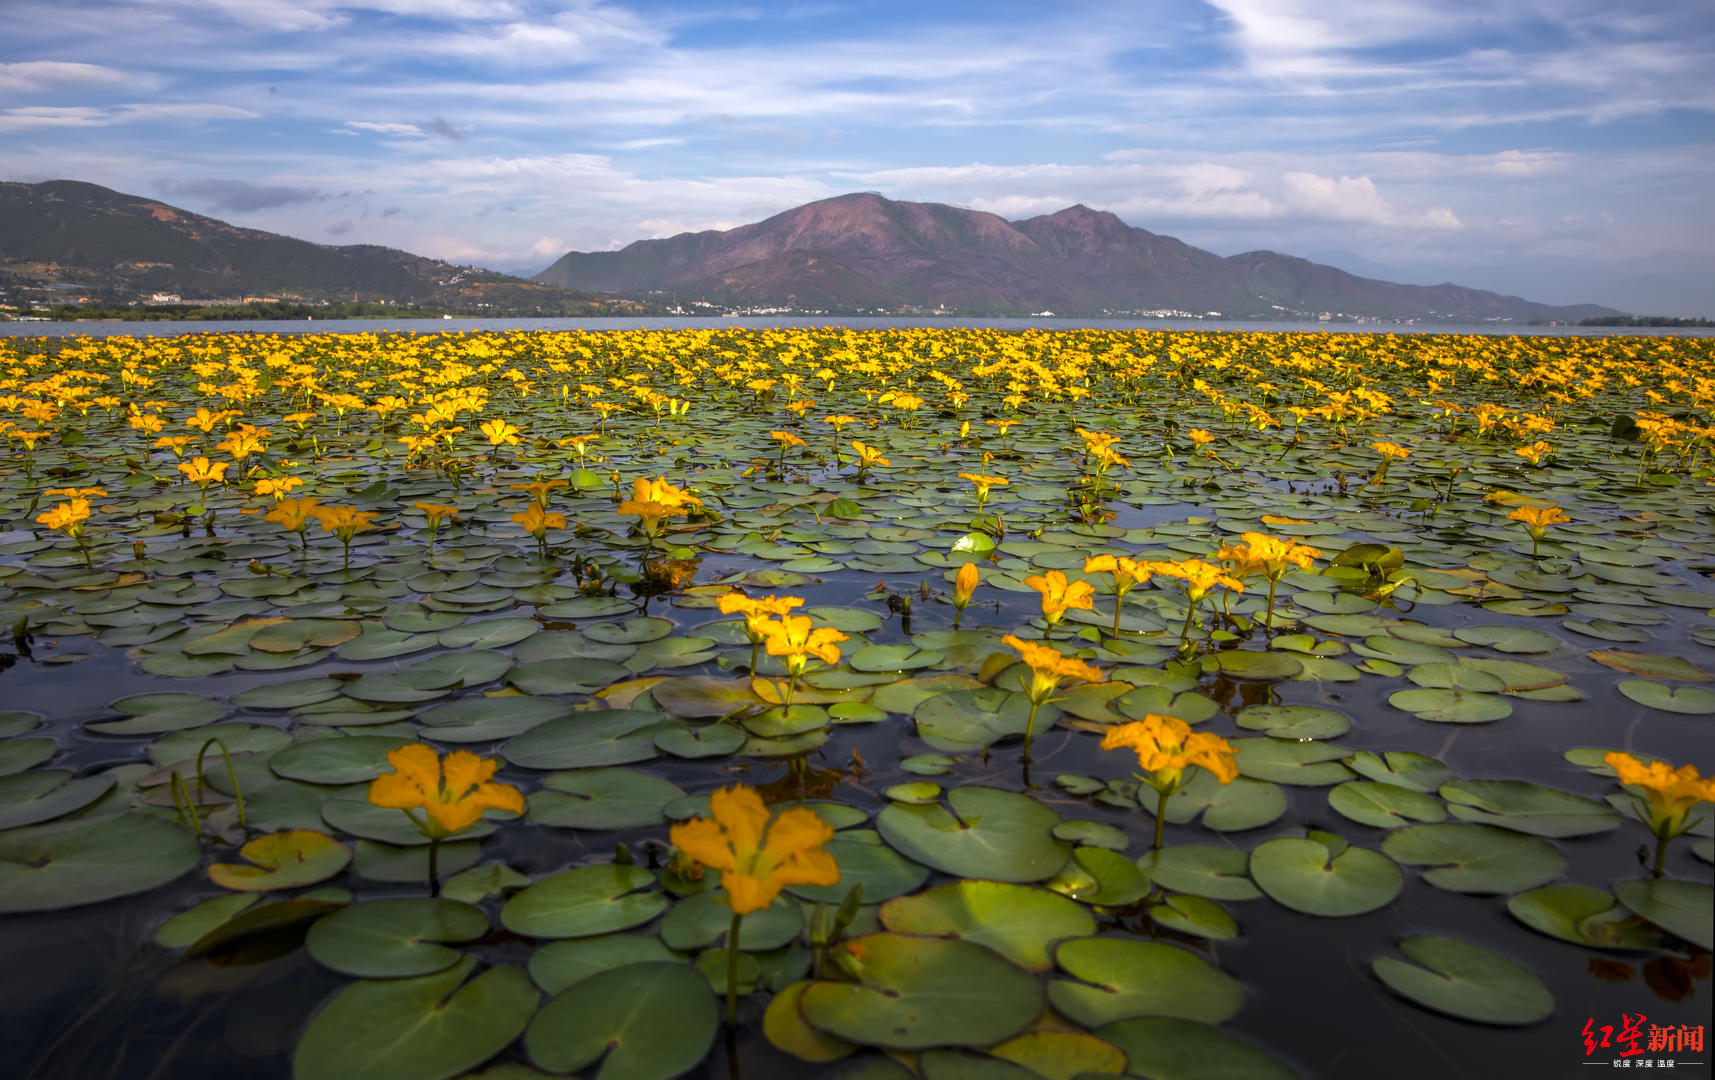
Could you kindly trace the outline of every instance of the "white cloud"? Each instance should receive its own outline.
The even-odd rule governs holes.
[[[1324,177],[1311,172],[1286,172],[1281,179],[1287,209],[1308,217],[1356,222],[1389,228],[1463,229],[1463,224],[1449,207],[1435,207],[1415,211],[1402,209],[1382,197],[1371,178],[1363,176]]]
[[[388,122],[346,121],[342,126],[355,132],[367,132],[386,135],[409,137],[426,137],[426,132],[416,125],[404,123]]]
[[[60,61],[27,61],[16,63],[0,63],[0,93],[37,93],[63,89],[81,89],[132,86],[143,80],[118,69],[96,64]]]

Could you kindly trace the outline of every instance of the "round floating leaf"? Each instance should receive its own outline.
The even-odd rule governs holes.
[[[668,905],[665,897],[654,889],[655,875],[636,865],[615,864],[572,868],[544,879],[512,896],[501,911],[501,923],[511,930],[524,936],[557,938],[584,937],[628,929],[653,919]]]
[[[801,997],[811,983],[797,981],[775,995],[770,1002],[763,1019],[763,1033],[775,1047],[802,1060],[819,1063],[837,1060],[850,1054],[857,1049],[856,1045],[818,1031],[806,1024],[801,1011]]]
[[[114,702],[112,708],[131,719],[95,722],[87,725],[90,730],[111,735],[147,735],[197,727],[222,719],[228,711],[223,703],[196,694],[168,692],[132,696]]]
[[[1502,625],[1485,625],[1457,628],[1452,633],[1461,641],[1513,654],[1546,654],[1554,651],[1562,644],[1557,638],[1542,631],[1526,627]]]
[[[22,773],[50,759],[58,748],[52,738],[32,738],[0,741],[0,778]]]
[[[676,903],[661,923],[661,939],[669,949],[685,952],[723,945],[730,927],[732,912],[725,892],[714,889],[706,889]],[[741,923],[739,944],[742,951],[763,951],[781,948],[797,939],[803,927],[802,909],[796,904],[777,903],[764,910],[751,913]]]
[[[352,862],[352,872],[359,877],[372,881],[412,884],[419,887],[429,879],[428,845],[422,843],[401,847],[369,839],[361,839],[356,842]],[[440,845],[435,869],[439,879],[445,880],[473,867],[481,857],[481,841],[461,840],[454,842],[444,842]]]
[[[1424,873],[1424,879],[1433,886],[1457,892],[1510,894],[1538,886],[1560,875],[1566,863],[1558,848],[1542,839],[1482,824],[1425,824],[1396,829],[1383,840],[1382,851],[1403,865],[1436,867]]]
[[[1049,1002],[1069,1019],[1090,1028],[1144,1016],[1164,1016],[1220,1023],[1233,1016],[1243,1004],[1244,990],[1235,980],[1187,950],[1168,944],[1107,937],[1086,937],[1063,942],[1055,952],[1056,965],[1079,981],[1055,979],[1049,983]]]
[[[544,781],[544,789],[529,796],[529,819],[537,823],[577,829],[615,829],[638,828],[659,823],[663,820],[662,809],[667,803],[684,796],[685,792],[670,781],[648,774],[624,768],[599,768],[554,774]]]
[[[1366,848],[1348,846],[1336,853],[1328,845],[1317,839],[1283,837],[1263,842],[1252,851],[1249,867],[1251,877],[1266,894],[1287,907],[1309,914],[1330,917],[1352,916],[1380,908],[1393,900],[1403,888],[1404,876],[1398,864],[1386,855]]]
[[[248,709],[293,709],[328,700],[339,695],[341,683],[333,679],[318,677],[252,687],[231,696],[232,703]]]
[[[1257,898],[1263,895],[1247,875],[1250,860],[1246,852],[1232,848],[1203,845],[1177,845],[1150,852],[1138,860],[1138,864],[1156,885],[1179,892],[1220,900],[1244,900]]]
[[[305,939],[311,956],[325,967],[358,978],[394,978],[424,975],[445,969],[460,961],[459,952],[438,942],[468,942],[483,936],[489,929],[488,917],[471,905],[448,899],[407,898],[375,900],[349,906],[316,922]]]
[[[856,982],[813,982],[802,992],[801,1013],[810,1025],[836,1037],[857,1044],[907,1050],[939,1046],[988,1046],[1016,1035],[1035,1019],[1042,1008],[1042,990],[1036,978],[988,949],[968,942],[877,933],[852,939],[861,950]]]
[[[567,716],[571,711],[564,703],[548,699],[501,695],[468,697],[436,705],[419,714],[418,719],[426,728],[425,736],[439,742],[484,742],[509,738],[534,728],[550,720]]]
[[[1031,1076],[1044,1077],[1050,1080],[1073,1080],[1078,1076],[1119,1075],[1126,1070],[1126,1057],[1119,1049],[1087,1033],[1041,1029],[1024,1033],[989,1050],[994,1057],[1013,1062],[1026,1068]]]
[[[679,959],[655,936],[616,934],[592,938],[557,941],[544,946],[532,954],[528,967],[530,976],[544,992],[553,995],[591,976],[626,965],[650,962],[675,962]]]
[[[1360,751],[1343,760],[1353,771],[1369,780],[1401,787],[1425,794],[1435,793],[1443,783],[1452,776],[1452,770],[1439,760],[1422,754],[1404,751],[1391,751],[1379,756],[1371,751]]]
[[[954,788],[947,797],[952,807],[891,804],[878,815],[877,828],[888,843],[911,859],[958,877],[981,877],[1010,882],[1030,882],[1048,879],[1064,865],[1072,846],[1052,836],[1052,829],[1061,822],[1059,813],[1026,795],[980,786]]]
[[[535,769],[563,769],[618,765],[651,759],[656,756],[651,727],[661,721],[657,714],[630,710],[592,710],[577,712],[539,725],[507,742],[499,752],[512,764]]]
[[[572,985],[542,1008],[525,1033],[525,1051],[538,1067],[558,1073],[582,1069],[600,1060],[601,1068],[594,1075],[607,1080],[669,1080],[691,1070],[706,1054],[719,1026],[717,1003],[705,978],[685,964],[648,962],[624,966],[595,974]]]
[[[658,750],[676,757],[693,759],[720,756],[736,752],[746,741],[746,731],[733,724],[714,723],[696,727],[675,725],[658,727],[653,736],[653,743]]]
[[[583,658],[547,660],[516,665],[507,675],[507,681],[523,693],[536,695],[592,694],[603,687],[626,677],[630,672],[625,666],[608,660]]]
[[[609,596],[579,597],[539,607],[539,614],[555,619],[599,618],[623,614],[636,610],[634,605],[617,597]]]
[[[956,938],[987,946],[1028,971],[1046,971],[1051,967],[1050,948],[1057,941],[1095,934],[1095,920],[1086,908],[1058,893],[1035,887],[984,880],[964,880],[942,883],[921,894],[894,898],[881,906],[879,914],[883,927],[896,933]]]
[[[1660,946],[1660,937],[1643,921],[1620,905],[1613,895],[1603,890],[1572,884],[1561,884],[1535,889],[1509,898],[1507,908],[1512,915],[1528,926],[1550,936],[1588,947],[1636,950],[1654,950]]]
[[[1656,925],[1706,950],[1715,948],[1715,889],[1705,883],[1674,879],[1643,878],[1615,882],[1614,892],[1623,905]]]
[[[514,616],[472,621],[441,631],[438,642],[447,649],[498,649],[518,643],[541,630],[541,625],[534,619]]]
[[[1553,996],[1533,972],[1509,959],[1472,944],[1443,936],[1421,935],[1405,938],[1398,947],[1413,963],[1385,956],[1373,962],[1372,971],[1394,992],[1425,1007],[1465,1019],[1499,1025],[1529,1025],[1545,1018],[1553,1011]]]
[[[293,1080],[447,1080],[481,1064],[501,1051],[524,1031],[540,997],[521,968],[498,965],[471,979],[477,959],[466,958],[445,971],[416,978],[356,982],[334,997],[311,1021],[296,1049]]]
[[[1230,940],[1238,935],[1237,924],[1226,910],[1211,900],[1192,895],[1167,894],[1162,902],[1149,908],[1149,916],[1159,926],[1185,934],[1215,940]]]
[[[597,623],[583,627],[582,632],[590,640],[606,644],[638,644],[664,638],[671,634],[675,627],[671,620],[659,617],[637,616],[618,623]]]
[[[1464,690],[1442,689],[1412,689],[1396,691],[1389,696],[1389,703],[1396,708],[1413,713],[1423,720],[1442,723],[1483,723],[1504,719],[1512,714],[1512,704],[1492,694]],[[1505,686],[1496,678],[1497,690]]]
[[[1273,681],[1288,679],[1298,675],[1304,671],[1304,665],[1300,659],[1285,653],[1242,650],[1229,650],[1215,653],[1205,658],[1203,662],[1206,670],[1217,670],[1227,675],[1245,679]]]
[[[912,714],[919,736],[931,747],[951,754],[982,749],[1005,738],[1024,735],[1030,710],[1029,699],[1023,694],[990,687],[976,690],[958,690],[925,698]],[[1035,729],[1038,734],[1054,726],[1060,711],[1051,705],[1038,708]]]
[[[1606,666],[1631,674],[1645,676],[1650,678],[1682,681],[1705,682],[1715,678],[1686,659],[1679,657],[1617,649],[1591,651],[1590,658]]]
[[[232,892],[206,900],[170,919],[157,930],[152,939],[154,943],[164,948],[183,948],[190,945],[258,901],[259,897]]]
[[[1127,907],[1144,898],[1150,890],[1149,878],[1136,864],[1122,855],[1102,848],[1085,847],[1075,849],[1071,861],[1047,884],[1048,888],[1086,904],[1101,907]]]
[[[760,707],[763,703],[752,689],[750,679],[720,679],[704,676],[679,676],[666,679],[651,688],[651,695],[660,707],[674,716],[697,719],[723,717],[742,709]]]
[[[1466,821],[1491,824],[1533,835],[1557,838],[1595,834],[1616,828],[1620,821],[1619,813],[1604,803],[1524,781],[1456,780],[1443,785],[1438,792],[1449,804],[1454,816]]]
[[[1380,828],[1392,828],[1414,822],[1440,822],[1446,818],[1447,812],[1440,802],[1431,796],[1396,785],[1370,781],[1352,781],[1333,787],[1328,794],[1329,805],[1343,816],[1360,823]]]
[[[320,814],[323,821],[344,833],[377,841],[390,845],[408,847],[427,844],[429,840],[417,827],[411,817],[400,809],[376,806],[368,800],[369,785],[358,784],[332,793],[321,802]],[[458,835],[460,840],[479,839],[491,834],[496,828],[492,821],[480,820]]]
[[[1269,824],[1281,817],[1286,809],[1285,795],[1277,784],[1242,777],[1227,784],[1221,784],[1213,774],[1198,767],[1191,775],[1190,781],[1167,801],[1166,816],[1168,823],[1184,824],[1202,814],[1202,825],[1220,832],[1241,831]],[[1153,817],[1158,799],[1152,791],[1143,791],[1140,797],[1142,810]]]
[[[72,780],[69,770],[34,770],[0,778],[0,831],[50,821],[88,806],[114,788],[117,780],[111,775],[99,775]]]
[[[1289,740],[1309,740],[1333,738],[1344,734],[1350,729],[1351,721],[1345,714],[1323,707],[1304,705],[1261,705],[1242,709],[1235,718],[1239,726],[1251,730],[1262,730],[1271,737]]]
[[[389,752],[411,743],[412,739],[375,736],[327,737],[299,743],[281,750],[270,759],[269,766],[274,773],[284,778],[319,784],[348,784],[371,781],[391,769],[386,756]]]
[[[1111,1024],[1094,1033],[1126,1054],[1128,1074],[1159,1080],[1299,1080],[1298,1075],[1283,1063],[1240,1038],[1215,1027],[1190,1020],[1162,1017],[1148,1017]]]
[[[250,892],[301,887],[331,878],[343,870],[352,859],[351,850],[328,835],[311,830],[289,830],[260,836],[248,841],[240,850],[240,856],[253,865],[218,863],[208,867],[208,877],[217,884],[232,890]]]
[[[196,867],[201,849],[190,830],[144,813],[128,813],[114,817],[66,821],[15,829],[0,834],[0,914],[70,908],[155,889]]]
[[[1316,742],[1291,742],[1270,738],[1244,738],[1231,742],[1241,774],[1259,780],[1302,786],[1325,786],[1339,783],[1353,778],[1353,774],[1341,761],[1349,752],[1343,747]]]
[[[1686,715],[1715,715],[1715,690],[1689,686],[1676,687],[1646,679],[1629,679],[1618,682],[1617,689],[1629,700],[1649,708]]]
[[[853,830],[837,835],[825,845],[825,850],[834,857],[840,869],[840,883],[828,886],[790,886],[786,891],[795,897],[814,902],[839,903],[854,885],[862,885],[864,904],[875,904],[918,889],[929,876],[928,868],[907,858],[880,842],[879,836],[871,830]],[[811,806],[826,819],[826,805]],[[830,821],[837,828],[843,827],[836,821]]]

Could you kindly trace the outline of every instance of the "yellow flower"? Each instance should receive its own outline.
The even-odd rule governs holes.
[[[860,418],[842,414],[823,416],[822,421],[834,427],[837,433],[842,428],[847,425],[858,422]]]
[[[1190,602],[1195,604],[1217,585],[1224,586],[1236,592],[1243,592],[1243,583],[1219,566],[1200,559],[1187,559],[1167,562],[1153,562],[1148,565],[1155,574],[1175,578],[1182,582],[1182,589]]]
[[[1545,457],[1553,453],[1554,447],[1545,441],[1539,440],[1527,446],[1516,448],[1514,454],[1527,460],[1533,465],[1539,465]]]
[[[985,502],[993,487],[1009,485],[1010,481],[1004,477],[967,473],[959,473],[959,477],[972,483],[975,488],[979,504]]]
[[[1025,641],[1009,634],[1002,637],[1002,642],[1018,652],[1024,663],[1032,670],[1032,678],[1026,690],[1027,697],[1036,705],[1047,703],[1062,681],[1069,678],[1090,682],[1102,682],[1105,677],[1103,673],[1080,659],[1066,656],[1050,645]]]
[[[1387,461],[1406,458],[1412,454],[1412,449],[1393,443],[1377,441],[1371,443],[1372,448],[1376,450]]]
[[[177,467],[191,482],[202,484],[213,482],[222,482],[230,463],[211,463],[207,457],[199,456],[188,462],[181,462]]]
[[[305,482],[299,477],[284,477],[282,478],[263,478],[258,480],[254,487],[254,493],[259,496],[273,495],[277,503],[288,493],[301,485]]]
[[[737,917],[767,909],[787,885],[829,886],[840,882],[839,866],[823,846],[834,837],[834,829],[808,808],[788,808],[770,823],[770,813],[755,789],[743,785],[716,790],[709,799],[712,818],[698,817],[670,828],[670,842],[693,861],[719,871],[730,909]]]
[[[813,620],[808,616],[783,615],[778,619],[770,619],[761,623],[759,628],[768,654],[784,660],[787,672],[795,678],[805,670],[809,657],[813,656],[832,666],[839,664],[841,652],[836,643],[848,640],[847,635],[831,627],[812,628]]]
[[[387,758],[394,771],[378,777],[369,787],[368,799],[374,806],[404,810],[426,837],[441,839],[463,831],[476,823],[487,808],[523,813],[524,801],[520,790],[512,785],[490,782],[498,763],[462,749],[448,754],[443,765],[433,748],[419,742],[390,751]],[[411,810],[423,809],[426,817],[419,819]]]
[[[442,521],[458,517],[460,513],[456,506],[429,503],[425,502],[417,502],[413,505],[425,514],[430,530],[438,528]]]
[[[90,516],[90,505],[86,498],[74,497],[70,501],[58,504],[35,518],[37,522],[51,529],[62,531],[74,538],[78,537],[83,531],[81,523]]]
[[[1112,574],[1116,593],[1121,598],[1138,585],[1149,582],[1152,577],[1151,565],[1146,562],[1138,562],[1128,557],[1105,554],[1093,557],[1087,557],[1083,570],[1085,574],[1106,573]]]
[[[499,418],[480,424],[479,429],[489,440],[492,446],[509,445],[517,445],[520,441],[519,435],[520,429],[504,420]]]
[[[555,489],[567,486],[568,480],[547,480],[507,485],[509,490],[523,491],[530,495],[535,502],[545,510],[549,493]]]
[[[1702,778],[1694,765],[1686,765],[1674,768],[1661,761],[1645,762],[1627,753],[1609,751],[1602,760],[1617,773],[1621,784],[1643,789],[1651,826],[1658,838],[1670,839],[1686,832],[1694,823],[1688,821],[1690,811],[1698,802],[1715,802],[1715,777]]]
[[[1240,573],[1261,576],[1275,583],[1295,568],[1305,570],[1311,569],[1315,559],[1324,555],[1321,550],[1301,543],[1256,532],[1244,532],[1241,544],[1224,546],[1216,556],[1219,561],[1235,563]]]
[[[979,572],[974,562],[966,562],[958,571],[954,580],[953,603],[961,610],[970,603],[973,593],[979,582]]]
[[[379,515],[373,511],[360,511],[353,507],[335,506],[319,506],[310,508],[310,514],[314,516],[324,530],[335,535],[346,544],[358,533],[372,530],[374,519]]]
[[[859,457],[859,471],[861,472],[872,466],[891,467],[890,459],[882,456],[878,450],[860,441],[854,440],[850,444]]]
[[[1200,448],[1214,441],[1216,437],[1206,430],[1202,429],[1190,429],[1187,433],[1187,437],[1198,447]]]
[[[304,532],[320,501],[313,497],[307,497],[281,499],[264,517],[265,521],[278,524],[288,532]]]
[[[1139,778],[1166,797],[1184,787],[1186,770],[1193,766],[1201,767],[1212,774],[1223,786],[1238,778],[1239,773],[1231,746],[1224,738],[1212,734],[1191,732],[1189,725],[1177,718],[1147,713],[1143,721],[1123,724],[1108,731],[1101,744],[1102,749],[1132,748],[1145,775]]]
[[[522,527],[540,542],[549,529],[564,529],[568,526],[566,518],[558,512],[546,512],[540,504],[532,502],[523,512],[511,514],[510,519]]]
[[[621,503],[618,508],[619,514],[640,516],[647,531],[653,532],[661,518],[686,515],[690,506],[702,506],[701,500],[670,484],[663,477],[655,480],[638,478],[634,481],[632,498]]]
[[[792,433],[785,431],[770,431],[770,438],[782,444],[781,448],[783,454],[785,449],[806,446],[805,440]]]
[[[1521,522],[1533,539],[1540,539],[1551,525],[1567,522],[1573,520],[1556,505],[1551,504],[1543,506],[1526,505],[1518,507],[1507,515],[1509,519]]]
[[[771,616],[783,616],[806,603],[802,598],[771,595],[760,598],[751,598],[734,590],[717,599],[717,608],[723,614],[729,615],[739,613],[745,617],[747,632],[754,641],[764,637],[763,626]]]
[[[1094,587],[1086,581],[1070,582],[1064,572],[1052,569],[1045,575],[1036,575],[1025,578],[1023,583],[1040,593],[1042,615],[1050,626],[1057,624],[1068,609],[1093,610]]]

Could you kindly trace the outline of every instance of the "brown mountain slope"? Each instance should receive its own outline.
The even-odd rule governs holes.
[[[739,228],[639,241],[615,252],[569,252],[534,279],[564,288],[623,294],[661,291],[723,303],[848,309],[940,306],[967,314],[1009,314],[1048,309],[1063,313],[1168,309],[1251,317],[1326,311],[1385,318],[1567,320],[1614,313],[1596,305],[1557,307],[1450,285],[1427,287],[1390,284],[1266,251],[1225,258],[1127,224],[1113,214],[1079,206],[1017,222],[941,204],[901,202],[862,192],[814,202]]]

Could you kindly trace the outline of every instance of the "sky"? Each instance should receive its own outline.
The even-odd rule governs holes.
[[[0,180],[85,179],[236,223],[330,244],[373,243],[511,272],[536,273],[568,250],[609,250],[643,238],[744,224],[819,198],[855,191],[959,205],[1016,220],[1082,203],[1223,255],[1270,248],[1392,281],[1465,284],[1552,303],[1597,302],[1635,312],[1715,316],[1715,5],[1705,0],[1140,0],[1123,3],[882,0],[728,3],[488,0],[6,0],[0,19]]]

